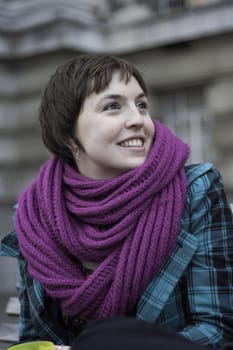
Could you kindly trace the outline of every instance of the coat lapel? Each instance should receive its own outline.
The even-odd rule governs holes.
[[[179,280],[190,262],[197,248],[198,244],[197,240],[194,236],[187,232],[183,230],[181,230],[178,237],[177,243],[173,252],[167,260],[163,266],[162,270],[154,278],[150,283],[140,298],[137,306],[137,310],[136,317],[143,320],[150,321],[156,321],[159,315],[174,289]]]

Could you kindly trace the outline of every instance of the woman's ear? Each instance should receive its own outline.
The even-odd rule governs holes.
[[[67,143],[68,144],[66,144],[68,148],[69,148],[71,152],[75,151],[77,147],[77,142],[72,138],[70,138]]]
[[[68,144],[67,142],[67,147],[68,147],[73,156],[77,163],[79,161],[81,152],[80,147],[77,141],[78,140],[76,140],[72,138],[70,138]]]

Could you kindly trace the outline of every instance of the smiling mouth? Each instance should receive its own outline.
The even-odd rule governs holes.
[[[121,142],[118,144],[122,147],[142,147],[144,145],[144,141],[142,139],[138,138],[134,139],[132,139]]]

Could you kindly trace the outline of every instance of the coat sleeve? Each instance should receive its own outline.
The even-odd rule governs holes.
[[[17,258],[18,266],[18,271],[19,293],[20,308],[19,319],[19,340],[24,341],[37,340],[37,335],[34,326],[32,322],[32,317],[30,307],[28,291],[26,284],[27,269],[25,260],[22,256],[19,249],[17,236],[14,230],[12,232],[4,237],[1,243],[0,252],[0,256],[5,256]]]
[[[20,311],[19,320],[19,337],[20,341],[27,341],[38,340],[39,336],[36,331],[32,320],[33,318],[33,313],[30,306],[30,302],[27,285],[26,284],[26,277],[28,273],[27,271],[26,262],[21,255],[19,255],[18,259],[18,263],[19,289]]]
[[[192,341],[211,346],[216,349],[221,347],[224,342],[233,339],[233,218],[231,208],[227,201],[223,186],[223,182],[220,174],[218,170],[213,167],[204,174],[196,178],[189,186],[188,197],[186,209],[189,220],[189,231],[198,239],[198,248],[188,268],[185,273],[183,285],[185,292],[184,299],[186,323],[185,328],[181,330],[181,334]]]

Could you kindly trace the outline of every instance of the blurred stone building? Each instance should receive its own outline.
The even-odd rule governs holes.
[[[1,236],[8,230],[11,224],[12,207],[23,188],[32,180],[40,165],[49,155],[41,143],[37,115],[41,93],[52,72],[58,64],[71,57],[88,52],[116,54],[133,62],[143,71],[148,84],[151,97],[151,114],[169,125],[172,129],[191,145],[191,153],[190,162],[211,161],[221,170],[229,198],[233,202],[233,0],[219,0],[59,0],[0,0],[0,218]]]

